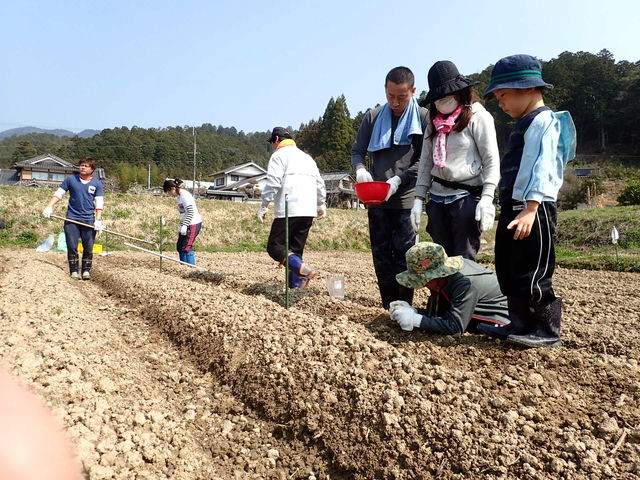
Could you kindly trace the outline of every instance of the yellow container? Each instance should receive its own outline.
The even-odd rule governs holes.
[[[103,246],[100,244],[94,244],[93,247],[93,252],[94,254],[98,254],[102,253],[103,249]],[[83,252],[83,247],[81,242],[79,242],[78,245],[78,252]]]

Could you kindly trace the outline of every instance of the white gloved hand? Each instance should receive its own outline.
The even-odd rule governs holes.
[[[178,231],[180,236],[181,235],[186,235],[187,233],[187,228],[189,228],[185,225],[180,225]]]
[[[317,219],[319,219],[326,218],[327,214],[327,208],[325,204],[323,204],[317,207]]]
[[[261,224],[262,223],[264,222],[264,218],[266,214],[268,211],[268,205],[261,205],[257,213],[257,217]]]
[[[394,309],[393,313],[391,313],[391,318],[397,322],[402,330],[407,331],[412,331],[414,328],[419,327],[422,319],[422,315],[418,314],[414,308],[410,307],[403,307],[401,306]]]
[[[105,229],[105,226],[101,219],[96,219],[94,223],[94,230],[97,232],[99,232]]]
[[[423,200],[418,198],[414,199],[414,204],[411,210],[410,216],[411,222],[414,231],[417,235],[419,233],[421,217],[423,210]]]
[[[402,181],[400,177],[398,176],[394,176],[386,181],[390,186],[390,188],[385,198],[386,202],[391,196],[395,194]]]
[[[46,207],[42,212],[43,217],[48,218],[50,218],[53,213],[53,209],[50,207]]]
[[[396,300],[389,303],[389,312],[392,313],[398,308],[400,307],[411,308],[411,306],[408,302],[401,300]]]
[[[356,170],[356,183],[369,182],[373,181],[373,179],[370,173],[363,166],[359,166]]]
[[[492,228],[494,223],[496,210],[493,201],[493,197],[488,195],[482,195],[476,207],[475,216],[475,220],[480,222],[480,230],[484,232]]]

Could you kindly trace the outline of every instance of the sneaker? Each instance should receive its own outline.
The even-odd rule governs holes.
[[[79,280],[80,278],[77,271],[76,273],[75,271],[70,273],[70,278],[73,280]]]
[[[82,274],[82,279],[85,280],[90,280],[91,278],[90,272],[88,271],[84,271]]]

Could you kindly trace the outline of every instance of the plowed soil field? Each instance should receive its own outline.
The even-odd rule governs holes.
[[[640,274],[558,269],[555,278],[556,292],[564,297],[563,347],[526,351],[474,334],[451,337],[401,331],[380,306],[369,253],[308,252],[304,258],[321,272],[307,290],[292,292],[290,309],[284,309],[283,272],[265,253],[197,253],[198,262],[211,271],[199,272],[165,261],[160,272],[158,258],[141,252],[121,252],[95,257],[92,281],[71,281],[63,253],[0,249],[0,364],[45,399],[70,436],[88,479],[559,479],[637,479],[640,472]],[[336,275],[346,277],[346,299],[340,300],[328,296],[324,279]],[[414,305],[425,304],[428,292],[418,291]]]

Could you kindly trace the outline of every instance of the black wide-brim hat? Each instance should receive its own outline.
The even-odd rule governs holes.
[[[438,61],[429,69],[428,76],[429,91],[425,99],[420,102],[420,106],[425,107],[436,100],[443,98],[456,93],[468,87],[476,85],[480,82],[474,81],[463,76],[459,72],[455,64],[450,61]]]
[[[542,70],[540,62],[534,57],[526,54],[519,54],[503,58],[496,63],[492,70],[490,83],[483,95],[485,97],[489,96],[493,91],[501,89],[523,89],[539,87],[544,87],[548,89],[552,89],[553,85],[545,82],[542,78]]]

